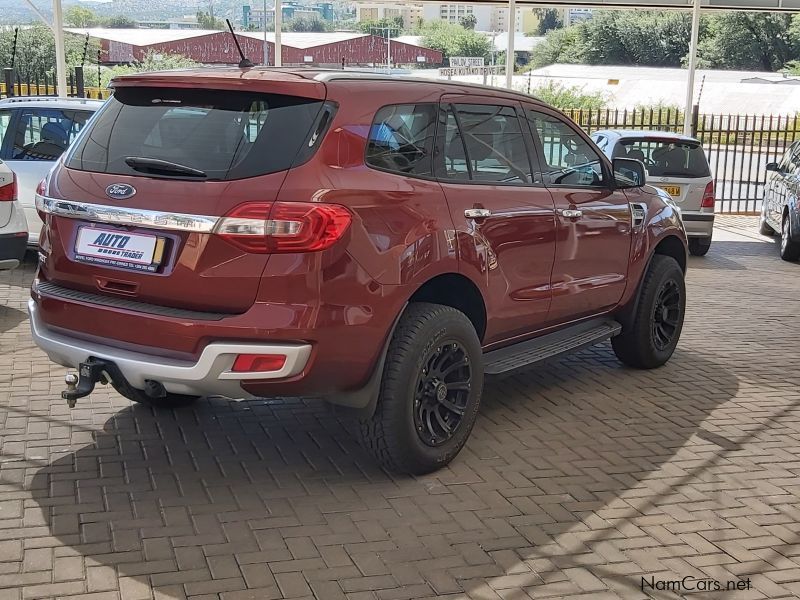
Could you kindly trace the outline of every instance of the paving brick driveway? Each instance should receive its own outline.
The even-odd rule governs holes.
[[[70,411],[60,399],[64,369],[51,365],[31,343],[24,309],[33,266],[0,275],[0,598],[175,599],[311,598],[364,600],[439,597],[516,600],[531,597],[676,598],[674,591],[641,590],[642,575],[655,585],[687,576],[752,584],[749,591],[712,594],[708,597],[775,598],[800,596],[800,265],[780,262],[775,245],[755,233],[754,219],[723,218],[709,257],[690,261],[688,321],[674,361],[655,372],[622,369],[607,346],[487,384],[480,418],[468,446],[450,468],[421,479],[391,477],[374,467],[328,410],[311,401],[282,400],[242,402],[206,400],[189,409],[157,415],[102,389]]]

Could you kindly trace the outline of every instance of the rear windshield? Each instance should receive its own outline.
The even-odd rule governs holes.
[[[87,134],[80,137],[66,162],[68,168],[101,173],[215,180],[235,180],[287,170],[310,135],[310,131],[323,101],[284,95],[201,89],[149,88],[119,88],[92,124]]]
[[[710,176],[710,170],[706,156],[701,146],[697,143],[672,140],[644,139],[624,139],[619,142],[614,154],[615,159],[619,157],[638,159],[644,163],[650,176],[688,178],[702,178]]]

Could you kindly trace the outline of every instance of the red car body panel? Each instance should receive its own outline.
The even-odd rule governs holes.
[[[155,356],[195,361],[211,341],[274,341],[311,343],[313,351],[302,372],[284,380],[246,381],[241,387],[256,396],[340,393],[359,389],[371,376],[399,313],[418,289],[439,275],[456,274],[472,282],[485,299],[487,318],[483,346],[489,350],[551,330],[580,318],[613,312],[631,303],[656,244],[671,235],[686,243],[678,215],[652,191],[573,190],[452,183],[384,172],[364,164],[366,139],[377,110],[387,104],[439,102],[444,87],[438,82],[408,84],[402,81],[315,81],[306,74],[269,70],[210,69],[188,74],[150,74],[121,78],[116,86],[198,87],[269,92],[323,99],[338,106],[334,119],[312,159],[287,171],[228,182],[192,182],[92,173],[56,166],[44,192],[48,197],[111,206],[121,204],[105,195],[106,186],[121,182],[134,185],[138,193],[124,205],[186,214],[222,216],[241,203],[260,201],[332,203],[346,207],[353,217],[347,232],[333,247],[316,253],[250,254],[212,233],[168,232],[162,272],[143,273],[74,262],[76,230],[87,221],[47,214],[41,246],[43,258],[33,295],[46,326],[78,339],[103,342]],[[38,282],[51,282],[66,288],[153,305],[219,313],[219,320],[193,320],[40,295],[35,289]],[[492,205],[493,217],[478,226],[463,217],[465,209]],[[633,230],[629,200],[649,206],[647,223]],[[578,224],[557,215],[558,208],[581,208],[592,217]],[[521,96],[497,91],[482,92],[483,99],[518,105]],[[446,92],[477,100],[475,88],[448,84]],[[135,227],[117,227],[123,231],[144,231]]]

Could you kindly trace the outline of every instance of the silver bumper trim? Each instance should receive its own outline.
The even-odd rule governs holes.
[[[311,354],[311,344],[276,344],[214,343],[207,345],[196,363],[176,360],[84,341],[51,331],[41,320],[36,302],[31,299],[28,303],[32,336],[35,343],[56,363],[66,367],[75,368],[91,356],[115,362],[132,387],[144,389],[146,379],[161,382],[169,392],[201,396],[218,395],[233,398],[249,398],[253,396],[241,388],[242,381],[280,379],[295,376],[303,371]],[[287,357],[285,365],[280,371],[248,373],[241,373],[230,371],[237,354],[283,354]]]

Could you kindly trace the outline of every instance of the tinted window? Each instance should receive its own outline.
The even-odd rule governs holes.
[[[125,175],[147,174],[156,176],[205,178],[217,180],[241,179],[288,169],[302,147],[310,138],[312,125],[322,105],[321,101],[282,95],[224,91],[160,88],[120,88],[93,122],[89,131],[77,143],[66,164],[75,169]],[[163,168],[153,167],[153,160],[170,163]]]
[[[664,176],[690,178],[704,178],[710,176],[710,169],[704,152],[701,146],[697,143],[672,140],[644,139],[626,139],[621,139],[615,150],[615,155],[639,160],[643,162],[651,176]]]
[[[12,160],[42,160],[53,161],[59,158],[82,129],[93,113],[88,111],[35,108],[20,110],[20,117],[14,135],[13,145],[10,156]],[[0,127],[4,128],[3,126],[0,120]]]
[[[443,117],[443,141],[444,155],[443,176],[452,179],[470,179],[477,182],[516,184],[531,182],[531,167],[519,120],[515,110],[510,107],[488,105],[460,104],[454,106],[456,113],[450,108]]]
[[[604,180],[602,161],[595,149],[568,124],[554,117],[528,109],[526,113],[530,124],[534,141],[540,156],[542,181],[547,185],[584,186],[595,186],[602,185]]]
[[[432,172],[432,162],[431,157],[434,138],[436,105],[430,104],[405,104],[385,107],[379,110],[371,127],[367,146],[366,163],[374,167],[404,174],[424,176],[430,176]]]

